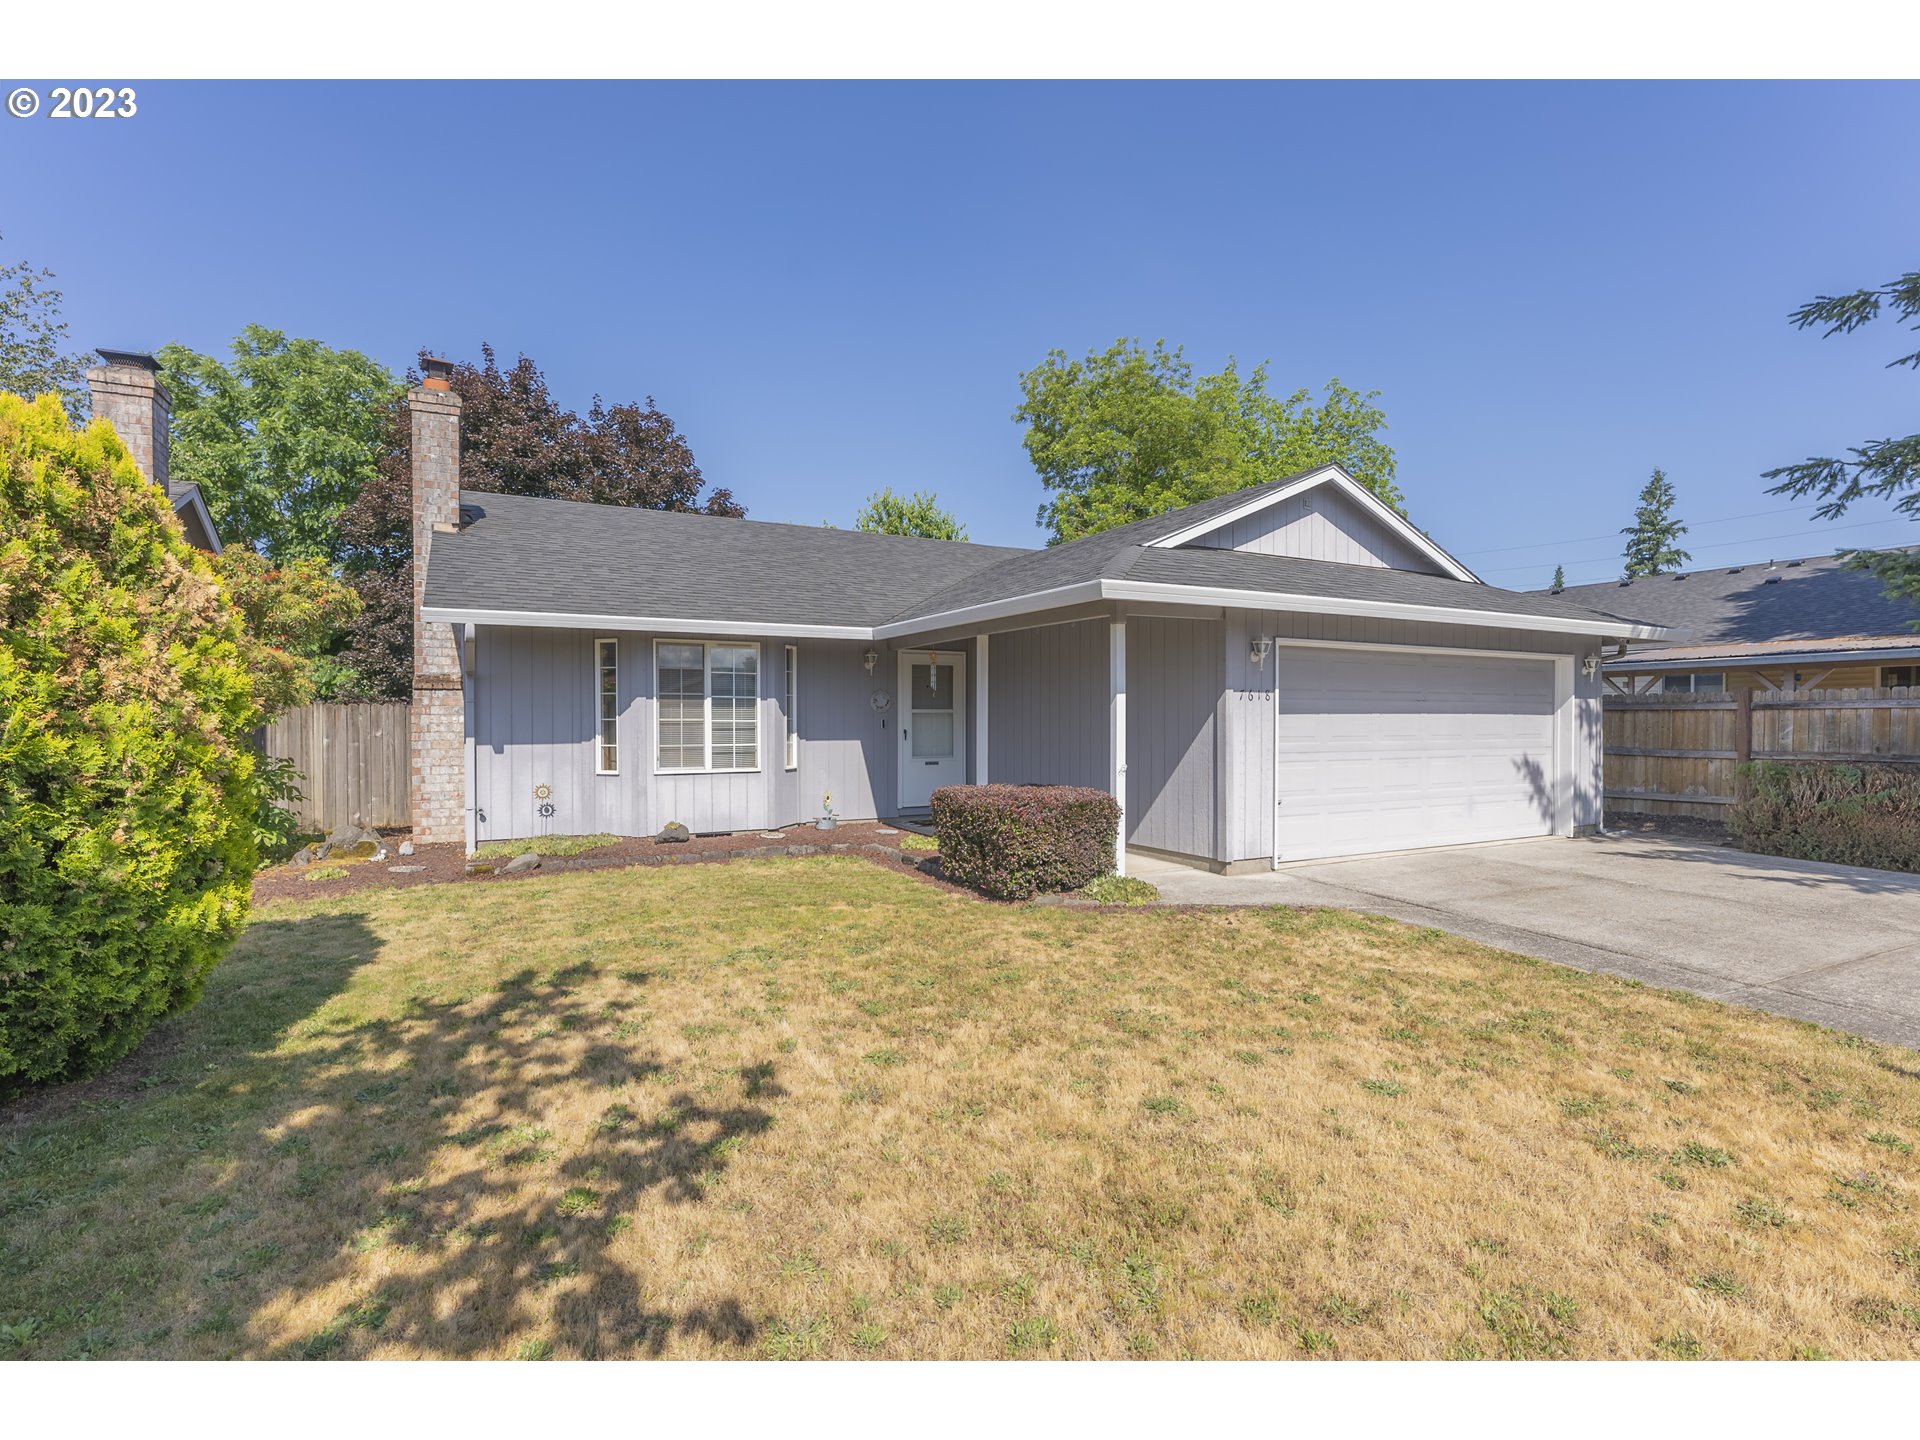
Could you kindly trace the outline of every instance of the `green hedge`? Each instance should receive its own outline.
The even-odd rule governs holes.
[[[255,759],[247,738],[258,719],[239,620],[202,554],[190,548],[161,491],[144,479],[106,422],[74,432],[51,396],[32,403],[0,393],[0,1092],[94,1070],[129,1052],[155,1020],[195,999],[203,978],[245,919],[255,854]]]
[[[1120,810],[1111,794],[1082,787],[1022,785],[956,786],[938,788],[932,796],[932,820],[939,838],[942,872],[950,879],[1000,899],[1025,899],[1042,892],[1074,890],[1113,870]]]
[[[1920,873],[1920,766],[1818,762],[1757,762],[1740,767],[1740,796],[1730,810],[1727,827],[1736,843],[1750,851],[1787,857]]]

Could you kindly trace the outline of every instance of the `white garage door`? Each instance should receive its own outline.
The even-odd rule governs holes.
[[[1551,834],[1554,761],[1553,661],[1278,646],[1278,848],[1281,861]]]

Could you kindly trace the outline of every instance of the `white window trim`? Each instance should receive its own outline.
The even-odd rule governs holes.
[[[654,639],[655,662],[653,682],[654,706],[653,775],[753,774],[761,772],[764,747],[761,695],[764,684],[764,644],[733,638],[709,639],[676,636]],[[706,764],[699,767],[662,767],[659,762],[659,647],[669,645],[701,645],[703,650],[703,741]],[[754,712],[756,764],[744,767],[713,767],[712,672],[712,648],[716,645],[737,648],[751,648],[756,654]]]
[[[798,694],[799,646],[791,644],[784,646],[785,666],[783,677],[784,749],[785,770],[794,772],[798,767],[800,738],[797,720]]]
[[[619,643],[616,637],[597,637],[594,643],[592,676],[595,729],[593,740],[596,776],[617,776],[620,772],[621,736],[619,694]],[[613,726],[615,764],[607,769],[603,762],[604,749],[603,730],[607,718],[602,714],[603,686],[603,671],[609,667],[602,661],[603,647],[612,647],[615,688],[615,706],[612,718]]]

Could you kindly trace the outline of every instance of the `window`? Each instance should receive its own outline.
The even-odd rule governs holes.
[[[1700,674],[1669,674],[1662,677],[1659,689],[1664,693],[1723,693],[1726,687],[1724,673],[1704,673]]]
[[[1881,667],[1879,683],[1881,687],[1912,687],[1920,683],[1920,667],[1913,666]]]
[[[597,691],[596,695],[598,727],[596,757],[596,773],[606,775],[617,774],[619,766],[618,739],[618,719],[619,713],[617,659],[617,642],[612,639],[598,639],[596,644]]]
[[[785,769],[797,769],[799,754],[799,731],[797,721],[797,686],[798,646],[788,644],[785,648],[784,704],[785,718]]]
[[[656,768],[661,771],[744,771],[758,769],[758,683],[759,647],[755,644],[656,641],[656,665],[658,732]]]

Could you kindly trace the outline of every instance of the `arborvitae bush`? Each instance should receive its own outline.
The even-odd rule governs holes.
[[[205,975],[244,922],[254,865],[255,761],[248,734],[258,721],[239,619],[203,556],[189,546],[161,491],[145,480],[107,423],[72,430],[57,401],[0,394],[0,1093],[100,1068],[129,1052],[156,1020],[194,1000]]]

